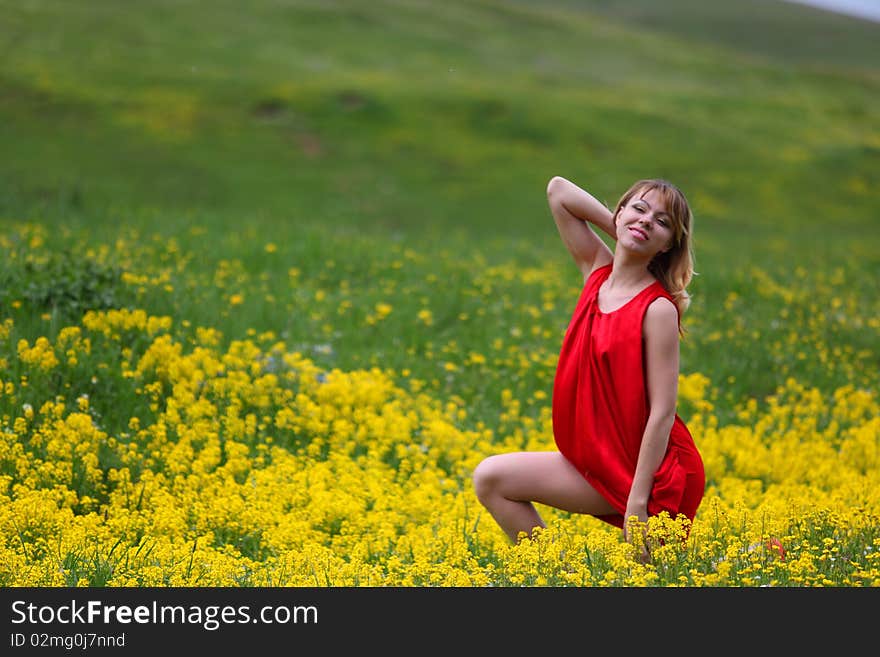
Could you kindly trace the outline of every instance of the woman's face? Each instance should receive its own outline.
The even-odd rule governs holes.
[[[620,210],[616,218],[616,230],[618,243],[627,248],[642,252],[652,257],[658,253],[665,251],[671,246],[674,235],[673,221],[667,210],[663,197],[656,189],[651,189],[646,192],[636,192]]]

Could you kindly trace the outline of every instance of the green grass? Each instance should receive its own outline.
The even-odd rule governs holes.
[[[59,254],[40,271],[25,268],[28,247],[2,265],[0,303],[25,298],[15,318],[26,334],[55,330],[91,304],[137,304],[195,325],[216,325],[230,340],[251,330],[283,332],[293,343],[333,345],[331,364],[346,368],[377,364],[416,373],[443,395],[458,395],[479,408],[486,422],[499,414],[499,391],[510,384],[525,399],[549,386],[554,355],[577,292],[576,276],[549,217],[543,188],[555,173],[575,179],[609,204],[638,176],[665,176],[682,186],[696,210],[697,269],[690,337],[683,347],[683,370],[704,372],[722,390],[728,407],[770,394],[789,375],[827,390],[849,382],[871,386],[878,363],[878,257],[877,194],[880,166],[879,26],[776,2],[708,3],[686,0],[652,2],[294,2],[130,3],[0,2],[0,144],[0,218],[9,236],[20,221],[48,225],[50,251]],[[500,361],[496,378],[439,375],[436,358],[487,352],[498,337],[543,359],[515,382]],[[167,268],[174,291],[151,288],[140,297],[113,282],[96,291],[75,283],[96,278],[83,254],[103,246],[112,251],[101,267],[153,272]],[[215,273],[230,263],[246,301],[230,311],[227,289],[213,284]],[[559,279],[527,283],[499,272],[524,267],[549,268]],[[396,308],[379,329],[363,322],[380,300]],[[838,295],[861,304],[841,318],[826,312]],[[424,330],[412,318],[426,305],[435,313],[436,325]],[[111,254],[118,237],[129,240],[125,253]],[[57,302],[65,293],[80,297],[66,309]],[[824,358],[798,356],[821,344]],[[527,337],[499,335],[515,326]],[[344,300],[354,308],[343,316],[337,309]],[[292,266],[302,271],[294,283],[287,274]]]

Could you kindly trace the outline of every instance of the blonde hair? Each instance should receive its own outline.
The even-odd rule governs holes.
[[[693,220],[692,212],[686,198],[679,188],[664,179],[644,179],[636,182],[625,192],[618,202],[614,214],[615,223],[620,210],[637,194],[641,196],[653,190],[659,194],[665,205],[671,221],[673,231],[672,246],[667,250],[657,254],[648,266],[649,271],[656,277],[671,296],[679,310],[679,314],[683,314],[690,304],[690,296],[687,291],[687,287],[695,273],[694,268],[694,257],[691,237]]]

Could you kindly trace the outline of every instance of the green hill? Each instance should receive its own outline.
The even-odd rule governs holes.
[[[460,229],[472,234],[538,238],[546,235],[545,181],[556,172],[580,180],[610,204],[634,177],[660,175],[676,180],[692,198],[709,248],[735,245],[754,248],[794,236],[824,257],[857,248],[866,257],[864,230],[876,231],[873,217],[880,166],[878,25],[778,2],[707,3],[689,0],[654,2],[252,2],[152,2],[136,4],[96,0],[85,2],[1,3],[0,132],[5,154],[0,163],[0,216],[95,222],[126,220],[173,227],[180,217],[207,212],[213,222],[270,221],[346,224],[412,236]]]

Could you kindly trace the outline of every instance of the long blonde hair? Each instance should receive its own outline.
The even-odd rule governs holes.
[[[652,275],[656,277],[671,296],[679,310],[679,314],[683,314],[690,304],[690,298],[687,287],[695,273],[692,240],[693,215],[687,200],[681,190],[673,184],[663,179],[644,179],[636,182],[626,191],[618,202],[614,214],[615,223],[620,210],[637,194],[642,195],[653,190],[661,196],[671,220],[673,235],[671,249],[657,254],[647,267]]]

